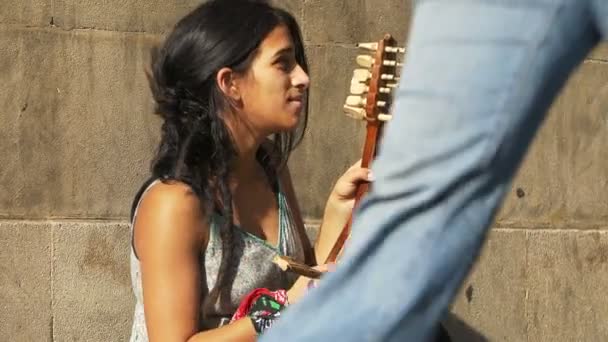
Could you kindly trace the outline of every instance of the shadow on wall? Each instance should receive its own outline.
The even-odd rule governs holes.
[[[443,325],[449,333],[452,342],[487,342],[490,340],[484,336],[459,318],[459,317],[452,313],[449,313],[447,317],[442,321]]]

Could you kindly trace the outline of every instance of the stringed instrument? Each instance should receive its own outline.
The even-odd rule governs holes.
[[[350,93],[343,108],[347,116],[366,122],[366,137],[363,149],[361,166],[365,168],[369,167],[376,154],[376,149],[381,138],[383,125],[393,117],[390,113],[392,102],[392,95],[399,81],[398,73],[402,65],[399,58],[405,53],[405,49],[396,45],[396,41],[390,34],[386,34],[379,42],[360,43],[356,46],[372,54],[364,54],[356,56],[356,62],[360,68],[354,70],[350,88]],[[314,278],[320,277],[321,273],[304,264],[295,261],[286,257],[278,256],[273,260],[281,269]],[[337,261],[350,234],[352,222],[352,213],[350,219],[344,227],[325,261],[326,264]],[[369,189],[369,185],[366,181],[358,185],[355,198],[355,209],[359,204],[361,199]]]

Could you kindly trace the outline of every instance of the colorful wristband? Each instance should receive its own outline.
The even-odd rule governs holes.
[[[271,327],[273,322],[279,317],[282,309],[288,306],[287,292],[284,290],[271,291],[265,288],[258,288],[246,295],[232,317],[231,322],[246,317],[250,318],[258,335],[262,334],[266,330]]]
[[[263,334],[267,329],[271,328],[274,321],[280,317],[281,311],[285,306],[269,295],[263,294],[254,302],[248,314],[253,324],[258,335]]]

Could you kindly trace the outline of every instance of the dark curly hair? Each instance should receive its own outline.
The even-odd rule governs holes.
[[[218,210],[226,219],[226,224],[221,228],[223,245],[222,260],[216,284],[225,283],[226,264],[230,257],[229,242],[232,238],[232,226],[233,219],[232,196],[228,183],[230,167],[237,156],[236,148],[223,116],[230,104],[216,82],[216,74],[222,67],[228,67],[237,73],[245,73],[256,56],[260,44],[273,29],[280,25],[285,25],[290,33],[295,51],[296,60],[306,73],[308,68],[300,30],[294,16],[261,0],[212,0],[203,4],[179,21],[160,48],[152,49],[152,67],[148,77],[156,107],[155,111],[163,120],[161,141],[152,165],[153,178],[168,180],[177,180],[188,184],[203,203],[203,208],[210,218],[211,210]],[[261,148],[257,153],[257,158],[267,171],[276,176],[279,169],[285,165],[291,152],[303,137],[308,113],[304,113],[300,126],[293,131],[276,133],[271,138],[272,144],[270,148]],[[219,285],[209,295],[220,297]]]

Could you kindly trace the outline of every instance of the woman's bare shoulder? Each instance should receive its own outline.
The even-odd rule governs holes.
[[[142,197],[134,226],[135,233],[134,240],[138,255],[144,254],[148,247],[156,249],[163,246],[169,248],[200,248],[202,242],[206,242],[208,235],[208,226],[205,213],[200,199],[188,185],[182,182],[174,181],[162,181],[153,185]]]

